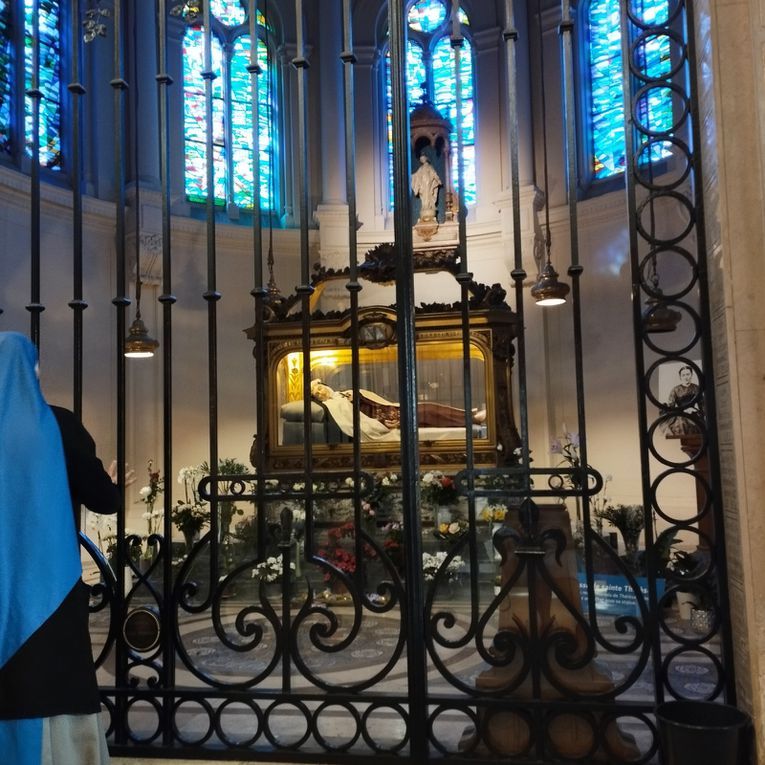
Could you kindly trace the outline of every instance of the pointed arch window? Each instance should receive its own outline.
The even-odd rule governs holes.
[[[224,205],[232,203],[241,208],[253,208],[253,196],[251,81],[247,68],[250,62],[251,44],[247,11],[239,0],[212,0],[210,7],[211,14],[212,66],[216,76],[213,82],[212,130],[214,162],[214,195],[216,204]],[[193,26],[185,31],[182,45],[183,59],[185,173],[185,192],[190,202],[205,202],[207,198],[206,141],[208,128],[205,117],[204,50],[204,31],[201,26]],[[258,78],[257,104],[259,123],[258,147],[259,157],[258,187],[261,209],[267,210],[276,208],[275,150],[274,57],[270,42],[272,31],[260,10],[257,17],[257,59],[262,72]]]
[[[38,135],[40,164],[53,170],[60,170],[63,163],[61,133],[62,82],[61,67],[61,16],[60,3],[55,0],[16,0],[0,0],[0,151],[18,159],[22,153],[28,157],[32,157],[35,132],[33,99],[25,94],[32,85],[34,66],[34,19],[36,10],[39,59],[38,84],[42,96],[39,103],[39,131]]]
[[[454,73],[454,54],[450,40],[451,33],[450,4],[444,0],[418,0],[410,4],[407,15],[408,31],[406,70],[408,105],[410,111],[425,98],[429,98],[438,110],[453,126],[451,137],[452,150],[456,152],[457,145],[456,124],[456,85]],[[468,36],[469,20],[467,13],[460,7],[460,21],[463,27],[464,42],[460,56],[460,71],[462,114],[463,163],[466,204],[476,202],[474,85],[475,75],[473,49]],[[388,50],[385,61],[388,179],[389,204],[393,207],[392,91],[391,87],[390,54]],[[452,163],[454,188],[458,187],[458,164],[455,159]]]
[[[619,0],[589,0],[585,7],[584,21],[587,56],[586,62],[588,85],[586,89],[588,102],[585,134],[588,138],[587,155],[590,175],[593,181],[603,180],[623,173],[625,168],[624,103],[621,86],[623,66],[622,57]],[[635,54],[641,73],[648,79],[663,79],[671,69],[670,52],[670,38],[665,34],[647,35],[643,43],[637,47]],[[638,118],[641,124],[655,131],[669,131],[673,123],[671,92],[666,88],[657,87],[651,89],[638,104]],[[645,23],[660,24],[667,22],[668,0],[639,0],[637,4],[640,17]],[[657,143],[652,149],[650,160],[657,161],[670,153]],[[641,156],[641,161],[648,161],[650,156],[645,151]]]

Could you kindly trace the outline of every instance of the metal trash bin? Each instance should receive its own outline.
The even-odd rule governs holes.
[[[735,707],[720,703],[700,701],[671,701],[658,705],[656,712],[664,765],[745,765],[748,746],[748,735],[751,724],[751,716]]]

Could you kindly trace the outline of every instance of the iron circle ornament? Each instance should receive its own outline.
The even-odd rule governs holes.
[[[242,698],[238,699],[227,699],[214,710],[213,722],[215,727],[215,732],[227,746],[248,747],[253,745],[260,738],[263,728],[263,713],[259,706],[248,698]],[[236,705],[243,706],[255,715],[256,724],[247,727],[247,730],[255,731],[248,738],[240,740],[233,740],[226,731],[223,718],[228,708]],[[245,727],[238,723],[238,728]]]
[[[371,702],[364,711],[362,718],[362,737],[369,747],[376,753],[387,753],[394,754],[400,752],[407,744],[411,737],[409,729],[409,717],[405,709],[400,704],[393,702]],[[399,716],[404,724],[404,732],[399,741],[391,741],[389,746],[381,746],[370,733],[368,728],[371,715],[378,712],[384,712],[390,710]]]
[[[648,133],[650,137],[642,143],[632,157],[633,172],[641,186],[652,191],[664,191],[676,189],[686,180],[692,169],[692,161],[690,149],[687,144],[675,136],[662,133]],[[686,162],[683,171],[677,177],[673,174],[667,174],[671,179],[666,183],[653,180],[654,176],[649,167],[650,156],[663,144],[668,144],[676,147],[680,151],[673,156],[681,155]]]
[[[139,744],[149,744],[161,737],[164,713],[160,699],[148,693],[129,697],[125,703],[126,711],[125,717],[127,724],[127,736],[133,742]],[[149,729],[147,717],[149,710],[155,714],[156,725],[153,730]],[[142,716],[140,725],[133,726],[130,721],[131,713]],[[145,735],[138,735],[134,732],[134,728],[141,730]],[[150,709],[135,708],[139,705],[145,705]]]
[[[276,701],[267,708],[264,718],[264,733],[269,742],[277,749],[299,749],[310,738],[311,732],[310,720],[311,714],[305,703],[295,698],[288,701]],[[282,708],[294,708],[302,714],[306,729],[301,733],[296,731],[298,720],[291,721],[290,732],[295,731],[295,738],[287,742],[284,736],[277,735],[272,728],[272,717],[276,710]]]
[[[647,436],[648,448],[652,455],[662,464],[672,468],[676,468],[689,467],[697,463],[707,448],[708,444],[708,438],[703,429],[700,429],[698,435],[702,436],[698,450],[687,459],[675,461],[663,456],[656,447],[654,440],[656,433],[661,430],[668,420],[676,415],[662,415],[652,423],[648,430]],[[692,419],[689,415],[685,415],[688,419]]]
[[[643,29],[659,26],[669,26],[673,24],[681,13],[685,6],[685,0],[668,0],[666,4],[661,4],[661,17],[657,18],[647,18],[641,14],[646,11],[652,12],[656,6],[647,5],[641,0],[629,0],[627,6],[627,14],[630,21],[638,28]]]
[[[694,288],[698,281],[698,265],[691,254],[685,249],[676,245],[670,246],[661,245],[651,249],[643,258],[639,264],[640,280],[640,286],[649,296],[663,300],[677,300],[685,296]],[[666,281],[661,289],[656,289],[651,278],[652,273],[657,269],[660,257],[662,261],[667,260],[673,265],[679,264],[683,266],[688,265],[690,275],[686,283],[680,288],[673,291],[667,289]]]
[[[353,704],[335,700],[323,702],[313,713],[313,735],[321,746],[328,752],[346,752],[355,744],[361,734],[361,716],[357,708]],[[346,713],[350,718],[344,716],[343,734],[347,733],[345,729],[352,719],[354,727],[344,743],[330,743],[320,731],[320,719],[322,714],[332,715],[331,709],[339,709]]]
[[[173,726],[175,735],[180,743],[185,745],[195,747],[201,746],[211,738],[215,729],[213,722],[214,710],[208,699],[192,698],[179,698],[173,706]],[[183,707],[196,707],[203,709],[207,719],[207,729],[194,736],[184,736],[181,728],[176,722],[176,718]],[[187,714],[193,714],[195,721],[199,720],[199,713],[182,710]],[[193,730],[197,730],[196,723]]]
[[[690,103],[687,95],[676,84],[661,79],[648,81],[637,90],[634,99],[631,110],[635,128],[641,133],[650,136],[665,136],[678,132],[686,121],[690,111]],[[650,110],[642,108],[643,99],[649,101],[649,94],[654,90],[663,90],[669,91],[671,96],[676,96],[683,108],[673,110],[678,115],[672,125],[658,129],[652,129],[641,120],[641,113],[649,114]]]
[[[159,645],[162,632],[160,619],[156,609],[148,606],[141,606],[130,611],[123,622],[123,637],[129,648],[139,653],[148,653]]]
[[[616,713],[603,713],[600,722],[603,749],[606,755],[616,762],[620,761],[619,753],[615,751],[608,734],[609,728],[631,721],[637,721],[630,724],[630,728],[634,730],[636,723],[641,724],[646,729],[645,738],[650,737],[651,742],[646,752],[637,758],[628,760],[629,765],[641,765],[654,761],[655,756],[659,750],[659,739],[658,732],[653,721],[646,714],[639,712],[632,712],[620,714]]]
[[[693,201],[676,191],[668,190],[651,194],[639,204],[636,211],[635,220],[638,232],[643,239],[653,244],[675,245],[687,237],[694,229],[696,225],[696,214]],[[687,223],[682,231],[668,238],[662,238],[658,237],[643,225],[642,216],[647,209],[650,213],[650,205],[665,198],[677,202],[685,211],[687,215]]]
[[[653,391],[651,385],[654,375],[658,373],[662,366],[669,363],[678,364],[689,367],[696,375],[699,382],[699,393],[692,399],[688,400],[687,404],[689,407],[701,402],[703,398],[703,393],[705,386],[705,380],[703,372],[695,362],[683,356],[676,356],[672,355],[671,357],[664,357],[653,362],[649,368],[645,371],[645,379],[648,384],[645,391],[647,398],[656,406],[661,409],[666,407],[666,402],[660,401]]]
[[[701,320],[697,312],[689,305],[685,303],[673,300],[662,300],[663,306],[676,308],[688,315],[693,323],[693,330],[690,334],[690,338],[683,346],[669,350],[660,346],[653,338],[660,336],[643,331],[643,339],[647,346],[663,357],[674,356],[680,356],[688,352],[698,344],[701,336]],[[668,333],[673,335],[676,333]]]
[[[663,482],[675,478],[679,475],[686,475],[693,479],[697,486],[697,498],[699,486],[703,491],[704,500],[696,515],[682,519],[682,523],[692,523],[697,522],[708,514],[712,506],[712,492],[709,483],[703,475],[696,471],[687,467],[678,467],[663,471],[652,483],[650,489],[650,496],[652,505],[657,515],[664,520],[672,524],[677,524],[680,519],[675,518],[669,515],[663,510],[659,501],[659,492]]]
[[[701,654],[714,667],[717,677],[714,687],[705,697],[710,699],[715,698],[722,693],[724,686],[726,673],[718,657],[711,650],[699,644],[707,639],[700,636],[698,640],[691,641],[685,645],[680,646],[667,654],[662,662],[663,684],[668,693],[674,698],[680,700],[689,700],[689,697],[682,695],[671,683],[669,677],[670,669],[676,661],[680,659],[687,660],[689,656],[695,653]]]
[[[630,72],[643,82],[671,79],[678,75],[685,65],[687,58],[687,47],[679,34],[669,28],[646,27],[632,42],[630,46]],[[679,53],[675,55],[670,55],[667,59],[670,63],[670,67],[665,72],[652,76],[645,75],[639,63],[641,56],[645,59],[645,50],[642,46],[648,47],[649,41],[653,39],[657,40],[661,38],[668,38],[671,43],[675,43]]]

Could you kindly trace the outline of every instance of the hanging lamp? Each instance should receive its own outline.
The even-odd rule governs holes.
[[[531,289],[531,295],[538,305],[545,307],[559,305],[566,302],[566,297],[570,290],[569,284],[559,281],[558,274],[551,263],[551,236],[549,214],[549,196],[548,163],[546,117],[546,97],[545,88],[544,45],[542,29],[541,1],[537,0],[537,17],[539,36],[542,123],[543,162],[545,197],[545,264],[539,274],[536,282]]]

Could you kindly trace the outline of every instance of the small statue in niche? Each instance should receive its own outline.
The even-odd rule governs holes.
[[[418,222],[435,222],[439,188],[442,186],[442,181],[438,174],[431,164],[427,155],[423,153],[419,155],[420,166],[416,172],[412,174],[411,182],[413,191],[420,200],[421,208]]]

